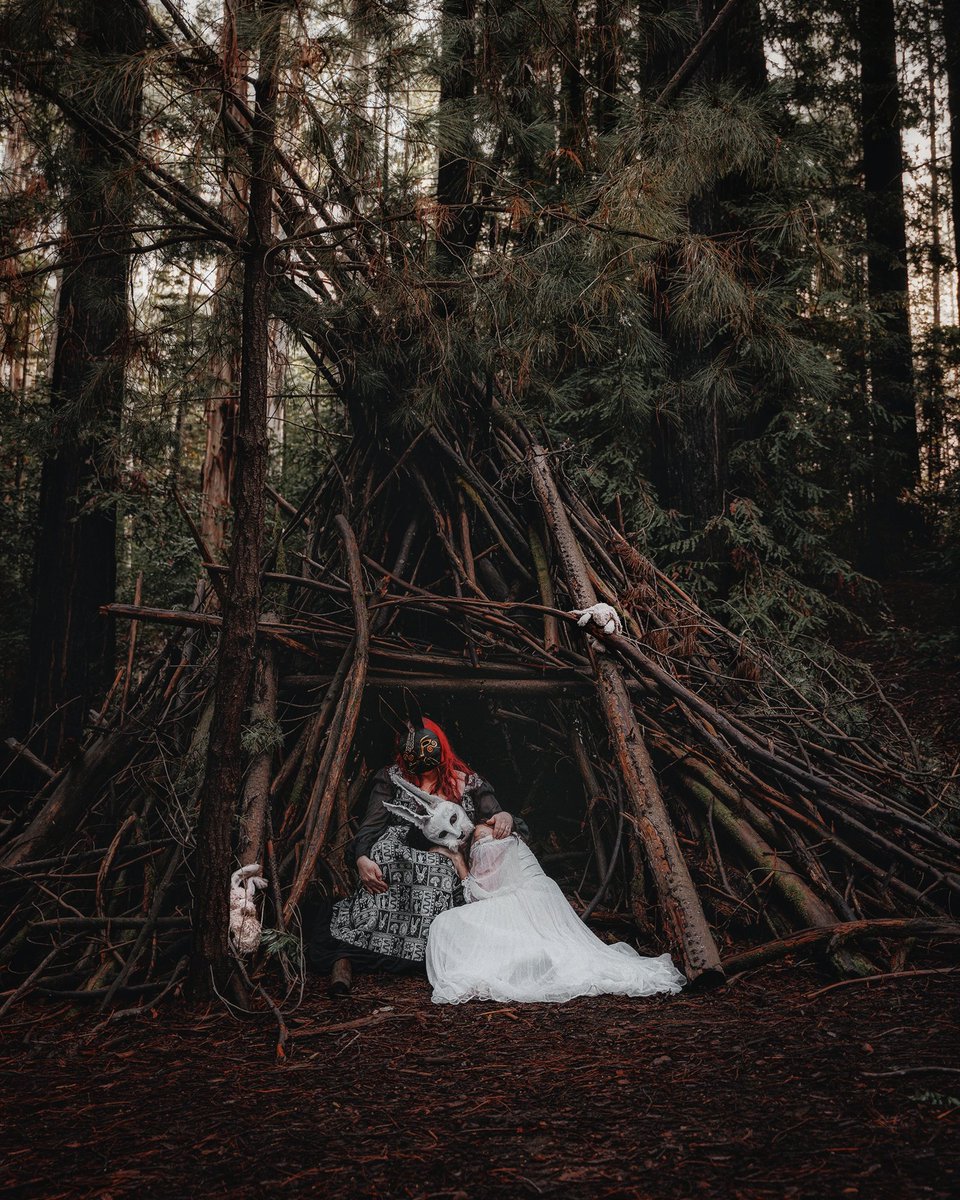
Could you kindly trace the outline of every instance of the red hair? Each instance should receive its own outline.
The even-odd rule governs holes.
[[[463,793],[463,782],[472,772],[470,767],[454,751],[444,731],[432,720],[424,718],[423,725],[437,736],[441,749],[441,764],[439,768],[439,778],[438,791],[446,798],[459,803]],[[397,751],[396,764],[403,776],[413,782],[419,777],[411,774],[403,760],[402,752]],[[463,779],[458,778],[458,772],[462,774]]]

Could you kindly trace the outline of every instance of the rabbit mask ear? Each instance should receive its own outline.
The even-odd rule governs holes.
[[[415,729],[423,728],[423,714],[419,702],[413,693],[409,688],[404,687],[403,691],[406,713],[406,725]]]
[[[418,797],[405,793],[402,799],[384,800],[382,805],[387,811],[399,816],[412,823],[421,827],[430,817],[432,809]]]

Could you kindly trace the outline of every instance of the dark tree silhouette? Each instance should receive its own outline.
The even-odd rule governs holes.
[[[919,454],[912,345],[908,301],[907,239],[903,181],[902,116],[897,64],[896,16],[893,0],[870,0],[859,5],[859,41],[868,301],[875,323],[867,342],[872,412],[872,500],[866,556],[868,566],[877,573],[889,568],[901,554],[912,523],[904,497],[919,482]]]
[[[50,447],[42,466],[33,587],[34,603],[30,641],[28,724],[45,721],[35,747],[46,761],[59,762],[65,742],[79,739],[91,699],[104,693],[114,672],[114,633],[99,615],[100,607],[116,598],[116,459],[124,393],[129,328],[128,305],[130,230],[136,191],[122,152],[81,129],[74,129],[69,151],[69,186],[62,254],[65,265],[60,287],[50,391]],[[121,64],[144,47],[144,12],[125,0],[83,0],[70,8],[76,31],[76,61],[68,69],[68,86],[88,92],[84,101],[104,124],[133,136],[141,110],[141,86],[137,70],[124,71]],[[63,67],[51,57],[46,68],[60,76]]]

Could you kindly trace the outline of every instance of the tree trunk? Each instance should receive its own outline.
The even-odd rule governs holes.
[[[268,639],[263,639],[260,649],[250,715],[250,724],[262,744],[250,759],[244,784],[238,851],[241,865],[263,862],[265,819],[270,797],[272,767],[276,751],[274,740],[276,734],[277,690],[278,683],[275,645]],[[267,623],[275,618],[273,614],[266,614],[263,619]]]
[[[213,326],[216,348],[209,362],[205,392],[205,424],[206,440],[201,475],[200,529],[206,546],[215,561],[223,562],[231,507],[231,496],[236,466],[236,429],[240,372],[239,355],[230,314],[235,313],[234,260],[226,255],[218,264],[215,285]],[[226,92],[247,101],[250,51],[246,36],[241,42],[239,17],[242,0],[223,0],[221,54]],[[226,144],[220,181],[221,211],[232,228],[242,232],[246,214],[247,178],[236,160],[240,150],[236,138],[224,122],[222,128]]]
[[[59,294],[50,388],[51,448],[42,463],[33,586],[34,604],[30,634],[29,701],[23,712],[28,724],[46,721],[32,745],[41,758],[56,765],[64,756],[64,745],[79,741],[91,699],[104,693],[112,676],[115,651],[113,623],[102,619],[98,609],[116,598],[116,507],[111,497],[118,477],[116,440],[121,426],[130,325],[128,307],[130,228],[134,204],[134,186],[124,153],[106,151],[79,130],[72,135],[65,227],[61,250],[65,263]],[[122,71],[116,60],[136,55],[145,45],[144,11],[124,0],[83,0],[75,6],[77,43],[100,76],[87,101],[98,119],[127,135],[136,129],[141,107],[140,69]]]
[[[736,86],[755,93],[764,89],[768,83],[761,14],[759,0],[740,0],[732,14],[726,21],[712,42],[705,58],[703,69],[708,77],[727,80]],[[698,21],[700,36],[704,34],[727,4],[725,0],[698,0]]]
[[[948,91],[951,201],[951,207],[954,241],[954,263],[960,265],[960,7],[955,0],[941,0],[941,21],[946,50],[945,61]],[[958,266],[957,282],[958,310],[960,310],[960,266]]]
[[[436,263],[438,273],[442,278],[464,270],[474,247],[479,229],[480,213],[470,203],[473,190],[473,165],[476,159],[472,136],[463,137],[463,145],[452,150],[447,143],[439,152],[436,196],[438,205]],[[441,12],[442,57],[439,100],[441,117],[446,113],[457,122],[465,120],[465,107],[473,97],[476,79],[475,47],[471,24],[474,16],[474,0],[444,0]]]
[[[15,256],[18,248],[36,237],[35,221],[8,222],[0,235],[0,252],[4,256],[0,266],[0,387],[22,402],[29,380],[31,360],[36,349],[38,305],[34,296],[27,300],[18,294],[15,280],[11,291],[9,281],[19,273]],[[9,125],[4,134],[0,154],[0,196],[7,203],[32,186],[31,177],[38,174],[29,140],[26,120],[15,110],[26,109],[30,102],[29,93],[17,92],[13,98],[13,112],[8,118]],[[13,497],[19,508],[20,498],[18,494]]]
[[[604,137],[613,132],[616,122],[620,69],[620,37],[619,24],[621,8],[619,0],[597,0],[595,22],[596,51],[594,65],[596,85],[595,109],[594,118],[599,136]]]
[[[626,789],[631,815],[657,890],[660,914],[673,952],[683,960],[685,974],[691,982],[703,976],[704,982],[721,979],[720,957],[657,782],[651,758],[635,716],[620,665],[598,646],[593,652],[600,704]],[[569,593],[578,608],[587,608],[598,601],[583,555],[541,447],[532,445],[527,455],[533,487],[551,534]]]
[[[940,117],[938,86],[940,67],[934,37],[932,15],[928,5],[923,12],[924,51],[926,72],[926,124],[930,185],[928,214],[931,321],[922,355],[923,371],[919,381],[923,419],[923,446],[927,487],[934,496],[941,491],[946,442],[946,399],[945,392],[942,319],[942,280],[945,261],[942,242],[941,225],[942,215],[941,170],[938,158],[938,128]]]
[[[279,48],[283,3],[263,4],[264,27],[251,131],[247,242],[243,258],[243,291],[241,333],[241,370],[237,432],[238,448],[234,506],[234,530],[214,689],[214,713],[198,816],[191,982],[196,997],[209,995],[211,983],[224,984],[229,966],[228,930],[232,824],[242,781],[241,730],[255,662],[255,643],[261,591],[260,563],[263,543],[268,446],[269,301],[273,278],[267,261],[270,252],[275,163],[274,139]]]
[[[874,536],[865,550],[867,567],[878,574],[887,570],[901,557],[912,522],[903,497],[919,483],[919,447],[915,401],[914,371],[908,302],[907,247],[901,135],[902,114],[898,73],[894,0],[865,0],[859,6],[858,32],[861,75],[861,103],[868,302],[875,321],[868,343],[873,418],[872,471],[872,510],[868,524]]]
[[[571,192],[583,176],[587,161],[588,124],[586,109],[586,83],[582,67],[581,34],[577,0],[570,0],[568,11],[566,44],[561,73],[559,104],[559,118],[558,175],[562,192]]]

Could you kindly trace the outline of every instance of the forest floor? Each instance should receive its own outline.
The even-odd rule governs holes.
[[[432,1006],[425,980],[358,976],[350,999],[328,999],[323,981],[311,978],[301,1005],[289,1019],[291,1038],[284,1061],[277,1061],[274,1019],[234,1020],[218,1005],[200,1014],[173,1003],[93,1032],[102,1017],[38,1002],[7,1015],[0,1033],[0,1194],[54,1200],[252,1196],[482,1200],[531,1196],[657,1200],[859,1197],[865,1200],[960,1196],[960,974],[949,958],[908,960],[908,969],[932,968],[938,972],[836,986],[806,961],[789,961],[740,976],[720,991],[640,1001],[601,996],[558,1006]],[[938,650],[937,595],[908,585],[890,596],[894,617],[885,634],[844,647],[869,659],[914,729],[931,738],[951,764],[960,750],[960,670]]]
[[[611,997],[582,999],[560,1006],[432,1006],[425,980],[358,976],[352,998],[331,1001],[317,979],[290,1022],[292,1038],[285,1061],[275,1061],[276,1023],[234,1021],[218,1006],[202,1016],[174,1006],[91,1033],[99,1018],[87,1014],[67,1024],[53,1007],[32,1006],[7,1023],[0,1054],[0,1190],[23,1197],[54,1198],[319,1196],[483,1200],[522,1196],[655,1198],[728,1197],[735,1200],[788,1197],[957,1197],[960,1186],[960,974],[944,973],[833,987],[811,968],[785,965],[743,975],[721,991],[637,1001]]]

